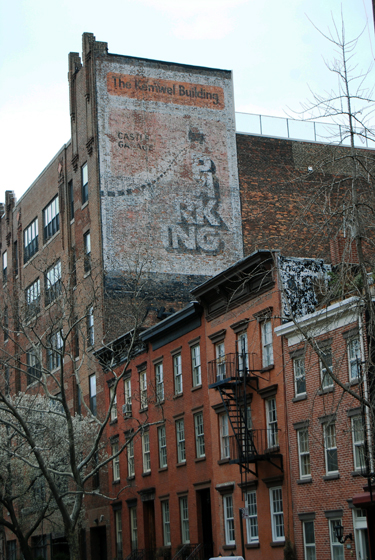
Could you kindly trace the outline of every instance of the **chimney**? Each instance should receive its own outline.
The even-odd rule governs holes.
[[[335,266],[342,264],[358,265],[359,263],[358,255],[355,240],[349,238],[344,236],[342,232],[339,232],[335,237],[331,238],[330,243],[330,250],[332,265]]]

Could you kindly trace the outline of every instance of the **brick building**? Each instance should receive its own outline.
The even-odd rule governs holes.
[[[321,154],[343,149],[316,144],[235,133],[232,75],[226,71],[148,60],[108,53],[107,44],[96,41],[92,34],[84,33],[82,59],[76,52],[69,55],[71,138],[18,201],[7,190],[0,223],[3,283],[0,287],[2,333],[1,350],[5,381],[14,392],[36,387],[41,368],[54,371],[62,364],[55,360],[61,346],[59,321],[64,316],[68,347],[63,361],[65,390],[70,409],[80,414],[85,405],[99,416],[104,414],[108,401],[107,376],[98,363],[96,352],[134,327],[149,326],[145,340],[153,348],[153,339],[164,338],[164,330],[184,321],[191,290],[198,286],[204,312],[195,306],[189,308],[195,318],[206,317],[200,326],[186,320],[192,331],[183,339],[184,361],[189,362],[190,342],[201,335],[201,371],[215,359],[218,347],[234,353],[238,328],[246,330],[245,294],[230,311],[208,312],[214,292],[219,303],[226,276],[212,277],[257,248],[276,248],[302,256],[322,223],[315,212],[304,213],[304,226],[300,225],[302,187],[306,197],[320,185],[322,178],[344,172],[330,164],[320,168]],[[261,503],[266,505],[273,490],[283,496],[285,527],[292,533],[291,515],[286,475],[279,475],[281,455],[286,469],[287,444],[282,440],[274,461],[268,452],[259,453],[261,478],[249,476],[239,489],[237,482],[238,466],[221,463],[217,474],[211,474],[208,455],[217,458],[219,425],[225,411],[220,404],[220,386],[207,389],[213,365],[202,376],[202,389],[193,391],[194,402],[185,396],[164,404],[166,409],[184,401],[184,410],[198,417],[202,411],[195,409],[195,399],[202,405],[203,425],[210,425],[212,446],[205,438],[206,460],[194,461],[202,486],[179,487],[180,496],[174,500],[174,513],[188,494],[188,508],[196,508],[202,518],[206,518],[208,500],[221,513],[224,502],[230,510],[230,495],[238,508],[242,489],[255,489],[258,478]],[[281,346],[278,338],[274,340],[276,366],[247,389],[261,420],[259,430],[266,430],[265,409],[274,398],[277,406],[268,413],[277,414],[281,437],[286,437],[281,378]],[[101,499],[89,497],[86,504],[87,518],[82,537],[88,559],[109,554],[112,533],[110,520],[120,516]],[[208,542],[211,529],[215,548],[219,542],[233,550],[222,529],[212,517],[212,527],[192,526],[191,542]],[[263,540],[274,543],[267,554],[276,557],[281,539],[274,541],[268,521],[259,531],[260,550],[256,541],[247,543],[260,558]],[[146,505],[149,527],[153,524],[151,501],[154,505],[155,522],[161,510],[145,493],[137,501]],[[153,471],[141,480],[152,482],[143,490],[165,484],[166,473]],[[258,358],[262,325],[268,322],[262,314],[247,323],[258,327]],[[160,353],[143,350],[151,373]],[[312,256],[327,253],[328,244],[322,236]],[[279,306],[276,295],[269,295],[276,325]],[[139,293],[136,323],[129,294]],[[122,527],[126,527],[132,504],[122,508]],[[109,437],[124,438],[114,423],[110,427]],[[102,475],[101,490],[113,490],[113,484]],[[153,535],[144,523],[139,528],[139,540],[143,530],[153,544]],[[29,332],[46,337],[41,349]],[[151,454],[155,457],[157,441],[150,437]],[[238,553],[238,519],[233,520]],[[163,342],[169,354],[175,350],[171,342]],[[195,434],[191,418],[186,429]],[[155,532],[156,546],[161,546],[160,536]],[[363,157],[371,157],[371,151],[362,150]],[[169,368],[169,381],[173,396],[172,375]],[[58,400],[60,392],[55,388],[53,396]],[[177,527],[171,533],[176,544]],[[26,329],[18,329],[20,318]],[[160,426],[149,427],[155,434]],[[258,362],[255,371],[265,368]],[[193,458],[194,449],[185,449]],[[183,464],[176,472],[187,470]],[[62,538],[55,534],[51,542]]]

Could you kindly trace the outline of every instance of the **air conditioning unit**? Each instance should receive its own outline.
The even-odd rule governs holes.
[[[124,416],[130,416],[132,411],[131,408],[131,404],[127,403],[122,406],[122,412]]]

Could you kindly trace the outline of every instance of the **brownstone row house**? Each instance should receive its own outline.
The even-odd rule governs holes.
[[[72,413],[104,416],[111,394],[112,370],[102,366],[116,341],[125,341],[132,329],[143,329],[140,345],[119,388],[108,435],[112,452],[129,442],[108,475],[99,473],[100,492],[116,496],[124,481],[128,487],[110,504],[99,496],[87,496],[81,542],[82,558],[112,558],[140,550],[159,550],[161,557],[181,544],[201,544],[206,555],[241,553],[240,538],[242,524],[246,554],[281,559],[286,536],[302,550],[301,527],[294,514],[314,512],[292,510],[294,465],[287,420],[291,387],[284,382],[290,376],[288,350],[274,329],[281,326],[283,312],[277,275],[273,269],[269,247],[299,257],[329,255],[329,245],[323,237],[315,238],[316,230],[325,230],[318,196],[300,220],[301,188],[307,198],[325,178],[343,174],[336,156],[327,169],[321,168],[322,155],[346,154],[346,148],[235,132],[232,72],[135,58],[108,53],[107,45],[84,33],[82,61],[77,52],[69,55],[71,138],[18,201],[7,190],[0,223],[2,282],[0,287],[2,375],[7,388],[13,393],[38,391],[39,371],[54,372],[63,364],[65,397]],[[63,533],[44,528],[34,547],[43,556],[66,552]],[[16,540],[6,534],[8,559],[16,558]],[[139,421],[149,428],[132,440],[135,427]],[[246,505],[248,518],[240,523],[238,508]],[[371,159],[372,150],[359,150],[359,157]],[[352,484],[362,490],[360,477],[353,477]],[[61,394],[56,387],[52,396],[58,401]]]

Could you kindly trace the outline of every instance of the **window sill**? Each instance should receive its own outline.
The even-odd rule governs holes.
[[[297,402],[302,401],[307,399],[307,394],[305,393],[303,394],[301,394],[293,398],[292,397],[292,402]]]
[[[270,364],[270,365],[265,366],[260,370],[261,374],[262,372],[271,371],[269,370],[274,369],[275,365],[274,364]]]
[[[191,390],[192,392],[198,390],[202,388],[202,384],[195,386],[191,388]]]
[[[41,248],[44,248],[54,240],[60,232],[60,229],[59,229],[50,237],[46,240],[44,240],[43,247]]]
[[[70,225],[73,225],[75,221],[74,216],[70,221]]]
[[[359,378],[355,378],[351,380],[350,379],[349,383],[347,383],[344,385],[348,388],[350,388],[351,387],[359,384]]]
[[[128,476],[126,480],[129,481],[131,481],[135,479],[135,475],[130,475],[132,476]]]
[[[148,408],[148,406],[142,408],[138,411],[141,413],[147,412]]]
[[[82,210],[88,206],[89,202],[88,200],[81,205],[81,210]]]
[[[112,481],[112,485],[116,485],[120,484],[121,481],[119,480],[121,479],[117,479]]]
[[[178,463],[176,464],[176,468],[177,468],[181,467],[186,466],[186,459],[184,462]]]
[[[280,547],[284,547],[285,545],[285,539],[281,541],[274,541],[270,543],[270,546],[273,548]]]
[[[201,462],[206,460],[206,456],[203,456],[195,459],[195,463]]]
[[[352,477],[358,477],[363,476],[363,475],[361,470],[355,470],[357,471],[352,471],[351,474]]]
[[[311,477],[302,478],[297,480],[297,484],[300,485],[305,484],[312,483],[312,477],[310,476]]]
[[[116,418],[112,420],[109,422],[110,427],[111,426],[114,425],[118,423],[118,419]]]
[[[235,550],[236,548],[236,544],[232,544],[234,545],[224,545],[222,546],[223,550]]]
[[[164,472],[168,470],[168,469],[167,465],[166,467],[159,468],[158,470],[159,474],[160,472]]]
[[[272,453],[279,452],[280,450],[280,446],[278,445],[270,447],[268,447],[265,451],[265,453]]]
[[[247,549],[260,548],[260,544],[259,542],[255,542],[253,543],[249,543],[245,545],[246,550]]]
[[[151,470],[143,473],[142,472],[142,477],[147,477],[151,475]]]
[[[31,256],[27,261],[27,262],[23,264],[23,268],[24,268],[35,259],[38,254],[39,254],[39,250]]]
[[[226,459],[221,459],[217,461],[218,465],[227,464],[229,463],[230,459],[231,458],[224,458]]]
[[[90,270],[86,272],[85,271],[84,278],[84,279],[90,276],[91,276],[91,270]]]
[[[176,394],[173,396],[173,400],[183,397],[183,393],[180,393]]]
[[[334,386],[331,386],[323,389],[319,389],[318,394],[318,395],[322,395],[334,392]]]
[[[325,480],[326,481],[339,479],[340,478],[340,474],[338,473],[332,473],[334,474],[329,474],[322,477],[324,481]]]

